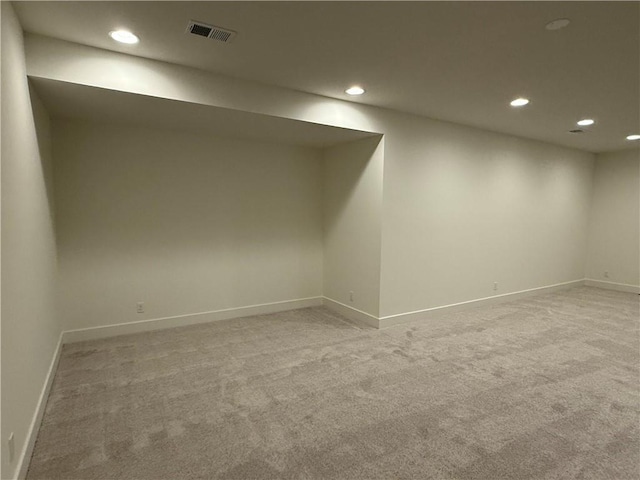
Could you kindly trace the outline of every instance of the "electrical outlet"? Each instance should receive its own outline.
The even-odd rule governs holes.
[[[8,444],[9,462],[12,463],[14,459],[15,453],[14,433],[12,432],[11,432],[8,438]]]
[[[140,314],[145,312],[144,303],[142,302],[138,302],[137,305],[137,313],[139,313]]]
[[[352,291],[350,291],[349,294],[350,301],[353,302],[354,300],[354,292]]]
[[[496,291],[498,290],[498,282],[494,282],[493,286],[493,290]]]

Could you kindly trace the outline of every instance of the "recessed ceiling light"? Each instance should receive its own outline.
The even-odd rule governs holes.
[[[592,119],[584,119],[577,122],[577,125],[583,126],[587,126],[592,125],[596,122]]]
[[[362,87],[358,86],[353,86],[344,91],[349,95],[361,95],[366,92],[365,91]]]
[[[567,18],[561,18],[552,21],[546,24],[545,28],[548,30],[552,31],[557,30],[564,28],[570,24],[570,20]]]
[[[628,136],[625,138],[628,140],[634,141],[632,140],[640,140],[640,135],[636,134],[633,134]]]
[[[524,98],[518,98],[510,102],[510,105],[516,107],[524,106],[531,102],[528,99]]]
[[[113,39],[121,43],[130,44],[135,44],[139,42],[139,38],[134,34],[128,31],[124,30],[117,30],[109,32],[109,36]]]

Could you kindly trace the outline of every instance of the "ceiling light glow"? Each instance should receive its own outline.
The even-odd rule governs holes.
[[[550,31],[559,30],[569,25],[570,21],[568,18],[561,18],[552,21],[546,24],[545,28]]]
[[[366,92],[365,91],[362,87],[358,86],[353,86],[344,91],[349,95],[361,95]]]
[[[109,32],[109,36],[116,41],[127,44],[135,44],[139,42],[139,38],[134,34],[128,31],[124,30],[117,30]]]
[[[584,119],[577,122],[577,125],[583,126],[587,126],[592,125],[596,122],[592,119]]]
[[[519,107],[524,106],[530,103],[530,102],[528,99],[524,98],[518,98],[510,102],[510,105],[515,107]]]
[[[629,135],[625,138],[628,140],[632,140],[630,141],[636,140],[640,140],[640,135],[636,134],[631,134],[633,135]]]

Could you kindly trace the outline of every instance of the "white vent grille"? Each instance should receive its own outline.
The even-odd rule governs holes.
[[[237,34],[237,32],[220,27],[211,25],[196,21],[190,21],[187,28],[186,33],[188,33],[212,39],[225,43],[229,43],[234,39]]]

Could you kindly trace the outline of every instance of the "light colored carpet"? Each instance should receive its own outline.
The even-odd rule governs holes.
[[[64,348],[28,474],[28,479],[306,479],[613,479],[640,479],[640,348],[638,295],[581,287],[575,289],[448,315],[430,322],[405,325],[381,331],[357,328],[324,308],[314,308],[68,345]]]

